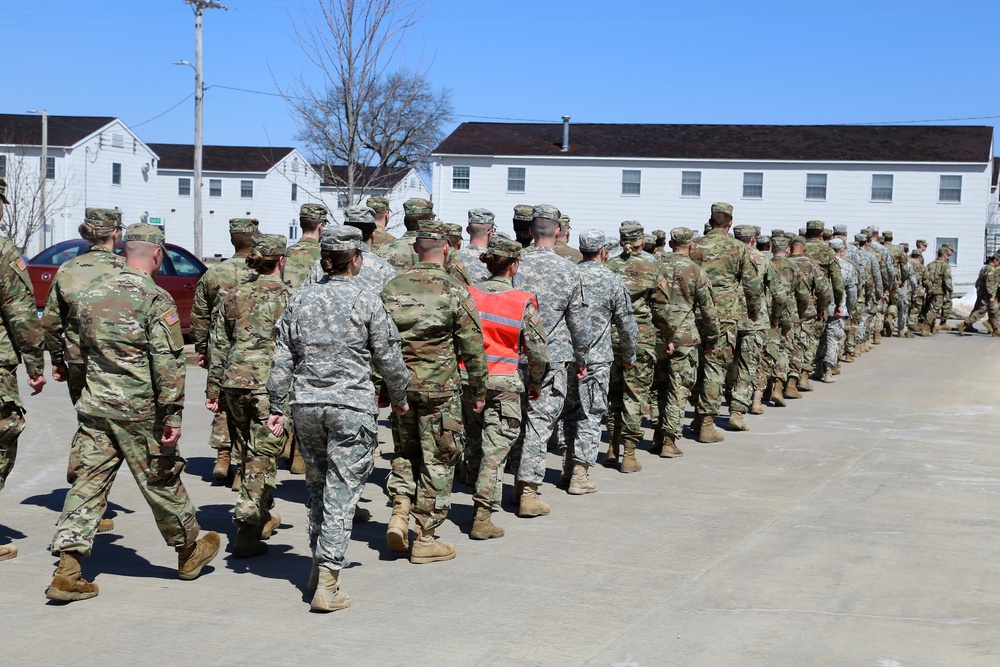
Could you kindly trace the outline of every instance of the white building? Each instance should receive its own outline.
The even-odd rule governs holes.
[[[388,230],[401,234],[403,217],[402,203],[408,199],[415,198],[431,199],[430,191],[415,168],[381,168],[364,166],[356,176],[355,202],[362,203],[370,196],[381,196],[389,199],[390,216]],[[347,179],[346,166],[336,165],[314,165],[315,169],[323,176],[321,191],[329,209],[340,213],[334,217],[340,222],[343,218],[342,210],[348,206],[348,197],[345,186]]]
[[[616,236],[620,221],[636,219],[649,230],[685,226],[700,231],[715,200],[733,203],[735,222],[794,231],[811,219],[847,225],[852,234],[872,223],[894,232],[895,243],[927,239],[933,248],[947,240],[957,247],[952,268],[956,284],[970,284],[975,280],[984,258],[984,227],[990,210],[993,145],[993,128],[973,126],[742,126],[615,124],[565,124],[462,123],[432,154],[435,210],[444,221],[464,221],[468,209],[482,206],[495,212],[500,228],[511,231],[512,208],[518,204],[553,203],[572,219],[573,232],[595,227]]]

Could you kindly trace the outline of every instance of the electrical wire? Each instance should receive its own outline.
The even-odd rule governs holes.
[[[143,122],[133,125],[128,126],[133,129],[137,128],[154,121],[172,111],[191,98],[196,94],[192,92],[180,101],[165,111]]]

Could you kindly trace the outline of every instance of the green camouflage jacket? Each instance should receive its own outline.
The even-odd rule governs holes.
[[[582,253],[578,250],[570,246],[566,243],[562,241],[557,241],[554,248],[554,252],[559,256],[563,258],[578,264],[582,261],[583,257]]]
[[[12,371],[23,358],[27,373],[33,377],[44,373],[43,334],[37,315],[32,287],[26,264],[16,246],[6,238],[0,238],[0,305],[3,326],[0,332],[0,365]],[[4,396],[0,400],[9,401],[15,399]]]
[[[606,262],[605,268],[620,276],[624,283],[632,305],[633,313],[638,330],[638,346],[652,350],[655,346],[655,332],[652,321],[651,304],[653,292],[656,288],[657,272],[657,264],[646,260],[640,256],[624,253]],[[613,344],[618,347],[618,329],[613,333]]]
[[[189,333],[194,343],[195,351],[199,354],[207,354],[209,330],[211,325],[212,314],[221,304],[226,292],[237,284],[243,282],[254,274],[245,264],[246,254],[238,254],[225,261],[209,267],[196,286],[190,318]]]
[[[751,260],[748,247],[720,229],[713,229],[705,235],[694,240],[690,258],[702,268],[712,285],[718,317],[721,322],[735,324],[746,318],[757,320],[763,308],[764,291],[763,284]]]
[[[384,229],[377,226],[372,235],[372,249],[377,250],[382,246],[396,239],[395,237]]]
[[[284,281],[289,284],[293,291],[301,286],[320,257],[321,250],[318,239],[308,238],[302,238],[289,248],[283,275]]]
[[[953,290],[951,270],[947,259],[937,259],[926,266],[923,282],[927,295],[932,296],[943,295],[947,297],[951,297]]]
[[[875,257],[877,264],[878,262],[881,283],[883,287],[882,292],[879,297],[892,288],[893,283],[891,282],[894,278],[890,274],[888,266],[882,253],[878,250],[873,248],[869,245],[863,246],[863,251],[867,252]],[[878,286],[876,283],[876,290],[878,293]]]
[[[808,238],[805,245],[806,255],[819,265],[825,278],[831,284],[833,303],[838,304],[844,300],[845,285],[840,265],[836,260],[836,253],[820,238]]]
[[[380,245],[375,254],[386,260],[399,272],[405,271],[411,268],[418,262],[418,258],[412,247],[412,245],[416,239],[416,231],[406,231],[402,237],[392,240]]]
[[[453,251],[452,254],[456,254],[461,258],[464,263],[466,272],[474,286],[487,280],[491,277],[484,263],[480,260],[480,256],[485,250],[484,248],[468,245],[457,251]]]
[[[800,313],[801,320],[815,319],[818,314],[826,315],[832,299],[830,283],[820,266],[806,255],[790,255],[788,259],[796,263],[801,273],[811,298],[806,313]]]
[[[790,320],[794,323],[805,317],[812,301],[812,295],[801,270],[796,262],[786,255],[771,258],[772,265],[788,296],[789,309],[788,309]],[[795,308],[792,308],[793,300]]]
[[[995,267],[993,267],[990,263],[986,263],[981,270],[975,284],[977,291],[977,298],[984,301],[988,301],[996,297],[998,286],[1000,286],[1000,275]]]
[[[791,321],[789,311],[788,296],[783,283],[779,279],[770,259],[755,249],[750,249],[751,258],[762,281],[765,292],[764,306],[757,320],[743,319],[738,326],[740,331],[762,331],[774,327],[780,327],[783,331],[791,327]]]
[[[706,347],[713,348],[718,342],[720,332],[712,286],[705,272],[685,254],[673,252],[662,257],[658,263],[658,271],[652,303],[653,322],[665,341],[672,342],[677,347],[690,347],[697,346],[704,342]]]

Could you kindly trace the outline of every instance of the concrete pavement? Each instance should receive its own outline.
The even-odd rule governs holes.
[[[997,442],[999,341],[980,335],[964,338],[944,333],[929,339],[888,340],[800,401],[747,420],[752,432],[728,435],[721,445],[681,442],[685,457],[666,461],[640,451],[643,472],[627,476],[599,467],[592,474],[601,490],[593,496],[571,497],[547,483],[542,496],[553,506],[551,517],[519,520],[507,509],[495,517],[508,536],[482,543],[467,539],[472,517],[470,490],[457,486],[451,518],[438,534],[458,547],[454,561],[418,566],[385,552],[383,536],[389,513],[380,486],[388,470],[388,459],[380,459],[363,499],[374,520],[355,529],[342,582],[354,606],[330,615],[308,614],[304,482],[281,470],[276,497],[284,522],[264,556],[244,561],[221,556],[194,583],[176,580],[176,556],[160,539],[148,510],[126,470],[111,495],[115,531],[98,536],[93,556],[83,561],[84,574],[101,586],[99,597],[61,607],[43,598],[56,561],[45,551],[66,490],[64,474],[75,418],[64,388],[51,383],[40,397],[26,397],[29,414],[17,464],[0,499],[0,542],[12,537],[21,556],[0,564],[0,642],[3,664],[87,665],[302,664],[371,665],[873,665],[1000,665],[1000,447]],[[204,528],[235,535],[229,520],[234,493],[210,483],[209,414],[200,405],[205,373],[191,366],[181,448],[190,465],[184,479]],[[549,455],[549,481],[558,479],[558,459]]]

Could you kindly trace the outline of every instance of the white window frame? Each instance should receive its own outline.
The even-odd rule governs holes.
[[[522,167],[508,167],[507,176],[507,193],[524,193],[526,188],[526,168]],[[515,187],[519,182],[521,187]]]
[[[0,177],[6,178],[7,162],[7,155],[0,155]]]
[[[254,186],[253,188],[254,180],[240,180],[240,199],[253,199],[254,193],[253,194]]]
[[[959,247],[959,239],[956,237],[938,237],[934,246],[932,249],[935,254],[938,248],[945,243],[949,243],[954,247],[954,252],[949,256],[948,260],[950,266],[956,266],[958,261]]]
[[[112,184],[120,186],[122,185],[122,163],[118,162],[112,162]]]
[[[701,198],[702,171],[681,171],[681,185],[680,196],[683,198]]]
[[[872,174],[871,181],[870,201],[874,203],[891,203],[893,200],[894,174]],[[876,179],[880,180],[881,184],[876,185]],[[888,191],[888,196],[883,195],[885,191]],[[888,179],[888,185],[885,185],[885,179]],[[876,197],[877,193],[880,196]]]
[[[178,191],[177,193],[179,197],[190,197],[191,193],[192,179],[185,177],[178,177]]]
[[[209,198],[221,198],[223,195],[223,188],[222,179],[209,179]],[[217,194],[213,194],[214,187],[217,183]]]
[[[805,198],[806,201],[827,201],[828,185],[828,173],[806,173]],[[823,184],[821,185],[815,183],[810,184],[810,177],[822,177]],[[812,197],[810,194],[810,189],[815,191],[819,189],[822,188],[822,196],[814,196],[819,193],[814,192]]]
[[[55,180],[55,156],[46,156],[45,167],[44,171],[45,173],[45,180]],[[40,172],[42,165],[40,156]]]
[[[938,203],[953,204],[960,204],[962,191],[963,180],[962,175],[940,175],[939,182],[939,188]],[[945,179],[957,179],[957,186],[953,185],[945,186]],[[957,193],[953,198],[946,198],[945,193]]]
[[[641,196],[641,170],[637,169],[623,169],[621,177],[621,195],[629,197],[637,197]]]
[[[742,199],[760,200],[763,198],[764,176],[764,172],[743,172],[743,192]],[[757,177],[759,177],[759,182],[748,182],[748,177],[753,177],[749,180],[758,180]]]
[[[297,183],[291,183],[291,202],[298,202],[298,188]]]
[[[452,182],[451,187],[452,191],[467,192],[471,189],[471,166],[460,165],[452,167]]]

